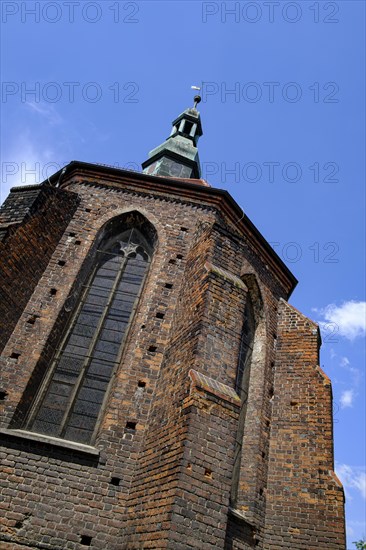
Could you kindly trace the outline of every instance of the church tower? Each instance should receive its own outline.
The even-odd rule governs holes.
[[[345,548],[343,489],[334,472],[331,382],[319,366],[320,333],[317,325],[287,303],[297,281],[228,192],[214,188],[201,178],[197,144],[202,132],[197,96],[193,105],[174,120],[169,138],[150,153],[141,173],[74,161],[40,185],[13,188],[0,211],[0,310],[1,491],[0,548],[12,550],[37,549],[61,550],[186,549],[341,550]]]

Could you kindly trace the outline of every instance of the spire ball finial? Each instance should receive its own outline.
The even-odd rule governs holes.
[[[198,103],[201,102],[202,99],[200,95],[195,95],[194,98],[194,108],[196,108]],[[196,86],[192,85],[194,86],[191,86],[191,89],[194,90],[200,91],[201,89],[200,87]]]
[[[198,103],[200,103],[202,99],[201,96],[197,95],[195,96],[194,97],[194,108],[196,108]]]

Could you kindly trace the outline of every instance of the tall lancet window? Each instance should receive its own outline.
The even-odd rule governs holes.
[[[237,501],[240,471],[240,467],[242,456],[242,444],[247,406],[249,388],[250,370],[253,350],[254,338],[256,326],[253,304],[250,296],[248,292],[246,300],[243,325],[241,336],[236,381],[236,391],[241,399],[241,406],[235,448],[232,486],[231,501],[231,505],[234,507]]]
[[[97,253],[95,266],[91,276],[85,286],[83,294],[59,350],[55,355],[49,377],[29,422],[28,428],[32,431],[87,444],[92,441],[108,386],[113,372],[120,358],[124,341],[134,312],[151,257],[151,248],[141,233],[135,228],[130,228],[117,235],[109,238]]]

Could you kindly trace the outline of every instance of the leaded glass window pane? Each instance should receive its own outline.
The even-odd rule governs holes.
[[[114,369],[120,357],[122,344],[134,310],[150,260],[147,246],[143,237],[135,228],[126,231],[98,253],[97,264],[89,281],[60,350],[54,360],[53,373],[47,389],[30,424],[30,430],[84,443],[91,443],[102,404]]]

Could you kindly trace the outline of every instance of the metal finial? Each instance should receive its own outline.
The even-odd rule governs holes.
[[[201,100],[202,99],[200,95],[195,95],[194,98],[194,110],[197,106],[197,105]],[[191,86],[191,89],[199,91],[201,90],[201,88],[197,86]]]

